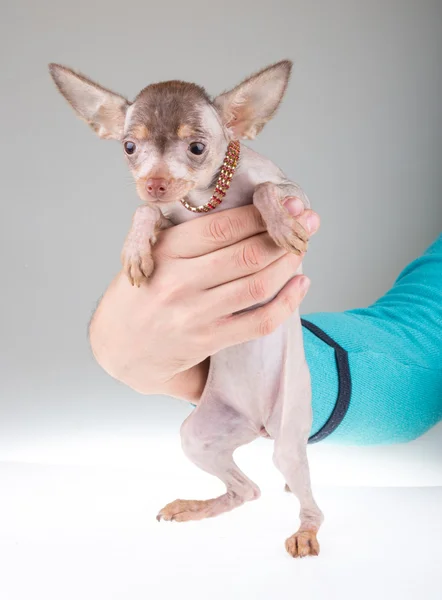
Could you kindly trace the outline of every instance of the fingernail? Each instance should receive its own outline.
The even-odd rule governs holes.
[[[307,216],[306,222],[306,226],[309,233],[313,233],[318,229],[319,223],[316,213],[312,213]]]
[[[284,203],[284,206],[288,211],[291,215],[296,216],[300,215],[303,211],[304,209],[304,205],[302,201],[298,198],[294,197],[290,197],[289,199],[288,197]]]
[[[304,276],[302,276],[299,284],[302,297],[303,299],[306,294],[310,286],[311,281],[310,280],[308,277]]]

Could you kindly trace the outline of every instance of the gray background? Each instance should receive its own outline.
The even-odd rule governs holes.
[[[442,228],[442,3],[438,0],[269,1],[165,2],[97,0],[51,1],[14,0],[1,6],[1,186],[0,229],[2,288],[0,299],[0,447],[5,458],[37,459],[38,441],[58,432],[85,436],[107,430],[147,436],[162,425],[176,427],[189,408],[177,400],[142,397],[107,377],[93,361],[85,332],[95,303],[119,268],[120,249],[138,200],[118,143],[100,141],[74,114],[56,92],[47,72],[48,61],[70,65],[130,98],[150,82],[174,78],[199,82],[214,94],[236,84],[251,72],[285,57],[295,60],[292,82],[281,111],[252,146],[272,158],[305,189],[322,219],[322,230],[313,242],[304,267],[313,283],[303,311],[339,310],[368,304],[390,286],[402,267],[424,250]]]

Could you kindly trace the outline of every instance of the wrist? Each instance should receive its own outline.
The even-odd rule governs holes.
[[[124,360],[124,352],[117,348],[114,352],[114,345],[110,343],[99,323],[91,324],[90,333],[90,342],[93,354],[99,365],[112,377],[138,392],[145,395],[154,394],[161,394],[173,396],[178,398],[197,403],[202,395],[207,379],[209,369],[210,359],[206,359],[200,363],[184,371],[174,374],[161,373],[161,377],[151,372],[147,365],[135,365],[128,359]]]
[[[195,403],[198,403],[206,384],[210,363],[210,356],[207,359],[185,371],[177,374],[166,383],[161,386],[161,391],[157,392],[169,395]]]

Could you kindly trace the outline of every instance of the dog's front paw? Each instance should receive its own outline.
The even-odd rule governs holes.
[[[307,251],[308,241],[308,237],[307,233],[300,223],[291,215],[288,212],[282,205],[281,207],[271,219],[267,219],[267,226],[269,234],[277,245],[292,253],[299,255]]]
[[[307,530],[299,530],[298,532],[286,540],[285,545],[287,552],[293,557],[318,556],[320,548],[317,540],[315,531]]]
[[[153,271],[154,267],[154,263],[151,252],[150,246],[141,252],[134,246],[129,244],[124,247],[121,257],[124,270],[131,284],[140,287],[141,283],[149,278]]]

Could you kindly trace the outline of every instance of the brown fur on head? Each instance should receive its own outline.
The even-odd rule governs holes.
[[[203,88],[195,84],[179,81],[168,81],[149,85],[141,91],[132,103],[81,75],[63,66],[54,64],[49,65],[51,75],[59,90],[72,106],[79,117],[88,123],[100,137],[123,142],[129,167],[136,181],[138,194],[142,200],[149,202],[172,202],[182,199],[193,189],[206,189],[210,187],[222,163],[228,142],[232,139],[253,139],[275,113],[282,99],[289,79],[292,63],[288,61],[281,61],[251,76],[229,92],[225,92],[212,101]]]

